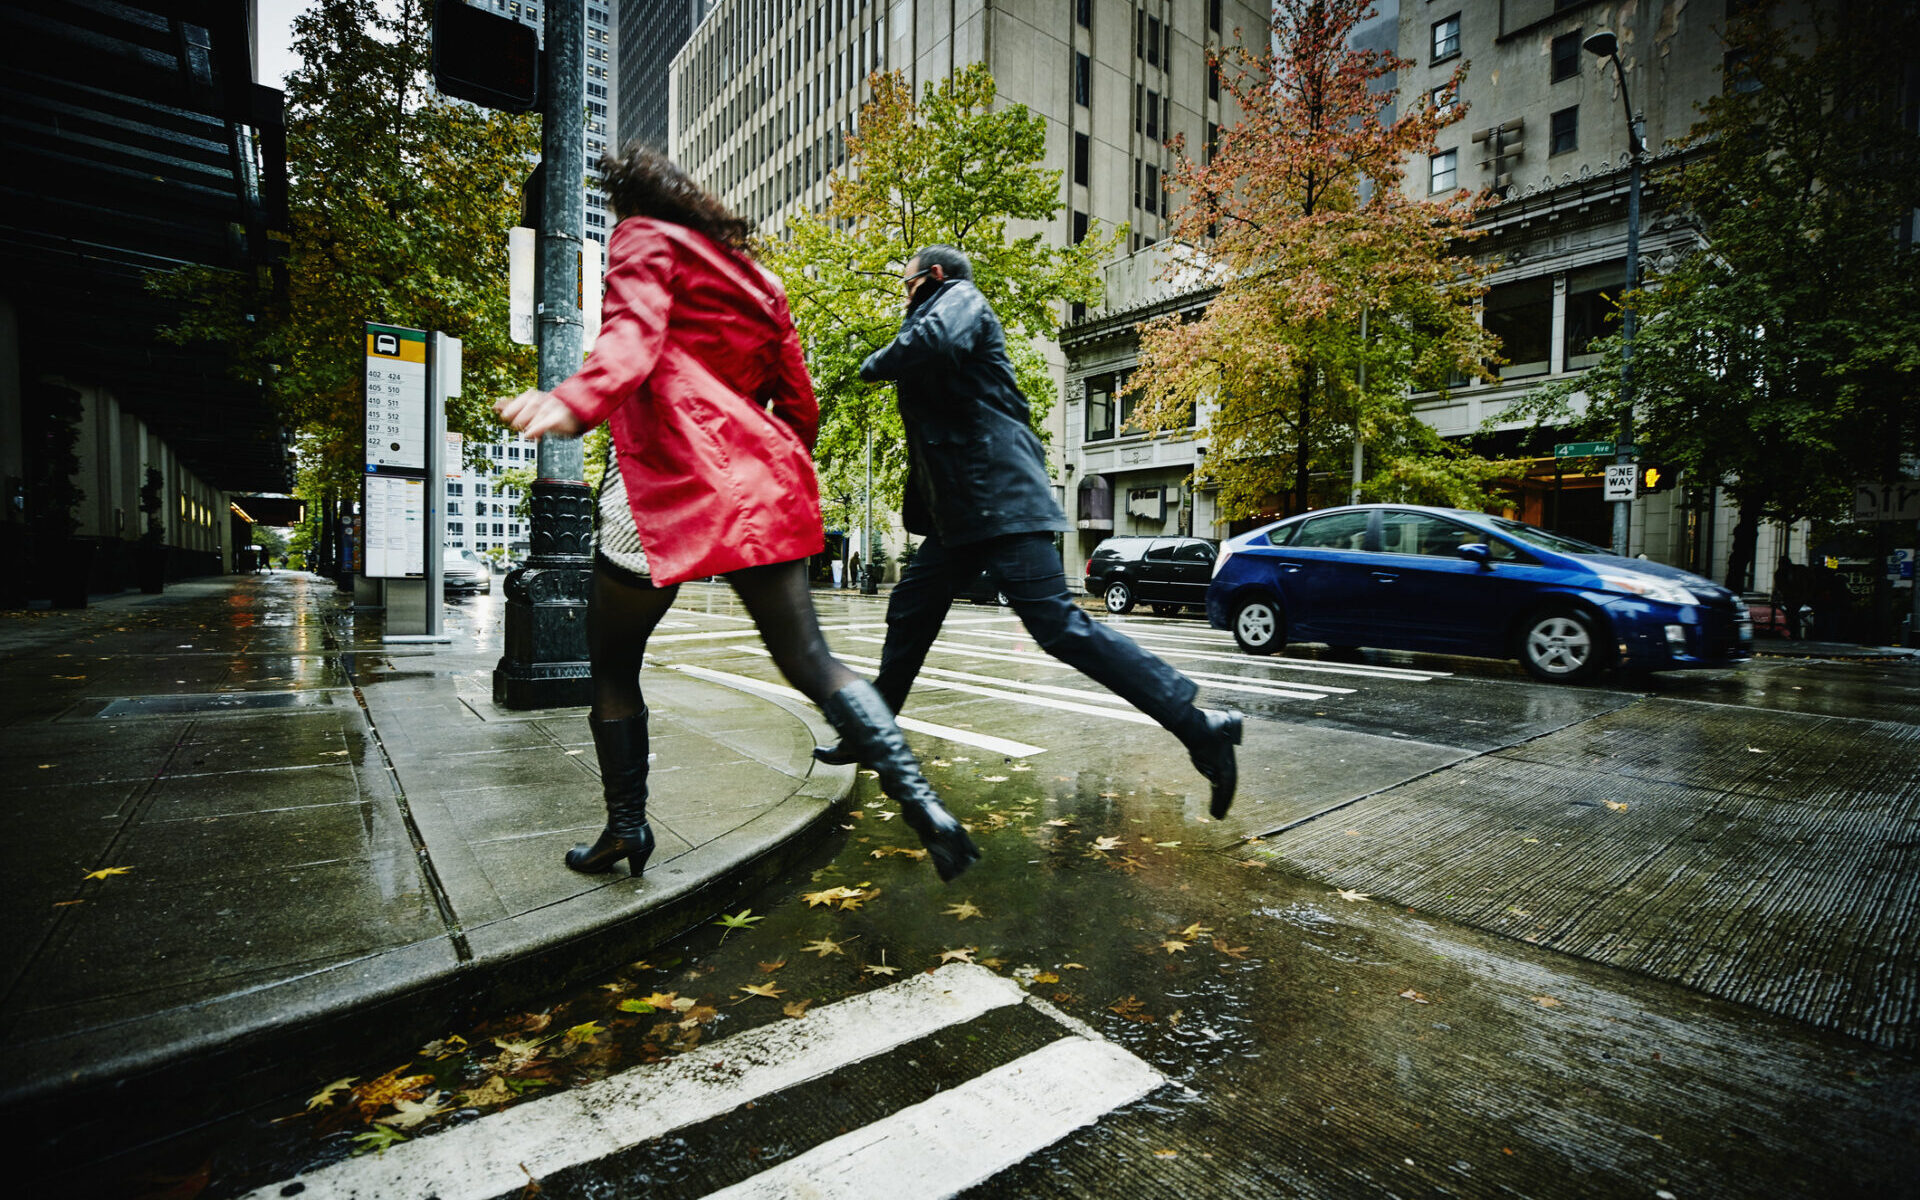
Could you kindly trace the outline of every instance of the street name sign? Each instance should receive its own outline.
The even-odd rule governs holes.
[[[1621,464],[1617,463],[1606,465],[1603,497],[1604,501],[1630,501],[1636,498],[1637,491],[1638,468],[1636,464],[1629,463]]]
[[[1861,521],[1890,520],[1920,520],[1920,481],[1895,481],[1888,483],[1860,483],[1855,485],[1854,504],[1854,517]]]
[[[1555,444],[1554,452],[1555,458],[1573,458],[1611,455],[1615,453],[1615,443],[1611,441],[1593,441]]]

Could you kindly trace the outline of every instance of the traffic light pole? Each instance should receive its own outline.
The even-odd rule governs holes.
[[[584,479],[582,446],[578,439],[546,436],[537,444],[537,477],[531,489],[530,557],[505,579],[504,650],[492,679],[494,701],[512,710],[591,704],[585,616],[592,566],[592,495]],[[580,369],[585,330],[579,306],[584,190],[584,0],[550,0],[546,3],[542,137],[543,189],[537,248],[539,290],[536,300],[539,388],[549,391]]]

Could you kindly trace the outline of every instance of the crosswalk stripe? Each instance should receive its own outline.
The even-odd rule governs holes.
[[[1115,1109],[1146,1096],[1166,1082],[1151,1066],[1111,1042],[1068,1037],[710,1195],[706,1200],[870,1200],[877,1197],[943,1197],[955,1195],[1012,1166]]]
[[[1189,671],[1189,676],[1207,681],[1208,685],[1217,689],[1292,699],[1320,700],[1332,693],[1351,694],[1354,689],[1319,684],[1297,685],[1286,683],[1248,682],[1246,678],[1215,673]],[[1065,665],[1046,654],[999,650],[939,639],[933,643],[933,649],[971,657],[1025,664],[1032,663],[1059,667]],[[1007,686],[1040,690],[1064,690],[1041,685],[992,677],[972,676],[960,672],[942,671],[948,675],[961,678],[985,679]],[[847,640],[884,644],[884,638],[865,635],[856,635]],[[1071,689],[1063,689],[1094,699],[1105,699],[1106,695]],[[869,662],[874,660],[845,655],[848,661]],[[935,672],[936,668],[922,667],[922,674]]]
[[[1021,690],[1124,706],[1127,702],[1109,693],[1004,679],[996,676],[981,675],[928,666],[922,666],[920,674],[1015,688]],[[879,660],[875,658],[842,653],[835,656],[847,663],[878,668]],[[729,648],[735,651],[770,658],[770,653],[763,648],[749,645],[737,645]],[[862,638],[855,640],[878,641],[882,639]]]
[[[1243,653],[1223,654],[1203,653],[1152,644],[1145,636],[1139,639],[1142,645],[1165,657],[1193,658],[1236,663],[1245,666],[1256,666],[1276,670],[1299,671],[1420,682],[1451,676],[1451,672],[1364,665],[1338,665],[1287,658],[1251,656]],[[1030,640],[1029,634],[982,629],[972,631],[967,635],[1008,640]]]
[[[722,639],[742,636],[738,628],[681,633],[655,634],[649,638],[648,645]],[[820,626],[823,632],[837,631],[868,630],[885,627],[884,620],[827,624]],[[947,621],[948,626],[970,626],[1000,623],[1016,618],[992,617],[958,618]],[[699,613],[694,615],[715,619],[752,623],[752,619],[729,614]]]
[[[902,729],[925,734],[1016,758],[1026,758],[1045,753],[1047,748],[1018,741],[925,721],[907,716],[895,716],[896,724]],[[688,664],[663,664],[674,670],[693,676],[811,704],[810,699],[800,692],[787,686],[734,673]]]
[[[1019,985],[983,967],[958,963],[813,1010],[803,1019],[758,1027],[675,1057],[537,1100],[426,1137],[389,1146],[380,1154],[344,1160],[300,1178],[302,1200],[483,1200],[517,1193],[529,1182],[724,1114],[747,1102],[803,1083],[1026,998]],[[289,1194],[287,1180],[252,1192],[246,1200],[264,1200]],[[1008,1109],[1007,1116],[1021,1120],[1019,1109]]]

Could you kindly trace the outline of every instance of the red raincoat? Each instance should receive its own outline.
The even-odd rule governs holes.
[[[818,408],[783,289],[773,274],[688,227],[639,216],[620,222],[611,238],[601,332],[587,363],[553,393],[589,426],[610,420],[616,454],[654,584],[664,587],[692,578],[807,557],[825,548],[811,449],[818,432]]]

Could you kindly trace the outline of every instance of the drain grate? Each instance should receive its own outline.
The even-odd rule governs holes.
[[[230,712],[256,712],[332,705],[328,693],[312,691],[277,691],[127,697],[111,701],[95,717],[103,719],[149,716],[216,714]]]

